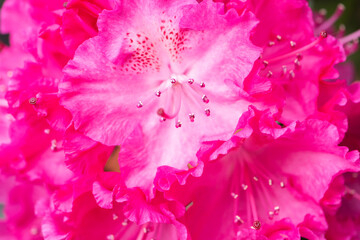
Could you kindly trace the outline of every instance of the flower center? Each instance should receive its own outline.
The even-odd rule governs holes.
[[[167,80],[163,80],[155,90],[154,88],[154,95],[146,97],[146,101],[141,99],[137,104],[137,108],[141,109],[146,103],[158,100],[156,114],[159,116],[160,122],[173,119],[175,120],[175,127],[178,128],[183,125],[183,121],[187,121],[191,123],[195,122],[196,117],[200,114],[207,116],[210,116],[210,110],[208,107],[210,100],[206,94],[205,83],[203,82],[196,81],[192,78],[184,74],[176,75],[178,74],[172,74]]]

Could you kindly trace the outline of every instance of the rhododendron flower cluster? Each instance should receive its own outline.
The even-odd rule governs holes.
[[[345,59],[357,50],[360,31],[346,34],[343,25],[338,30],[334,24],[346,8],[341,3],[333,15],[327,18],[323,11],[313,12],[305,0],[55,0],[5,0],[1,9],[0,46],[0,239],[175,240],[223,239],[228,240],[324,240],[360,239],[360,83],[355,80],[353,66]]]

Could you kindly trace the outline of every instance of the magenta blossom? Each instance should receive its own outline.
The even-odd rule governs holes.
[[[75,128],[89,137],[106,145],[122,145],[119,161],[120,167],[127,178],[128,187],[139,186],[149,193],[158,167],[164,165],[186,170],[189,162],[198,162],[195,155],[202,140],[213,139],[226,139],[235,127],[238,118],[248,105],[236,93],[235,81],[245,78],[259,54],[259,49],[250,44],[249,33],[256,23],[254,17],[248,12],[241,16],[233,12],[221,14],[221,5],[208,1],[200,3],[189,1],[170,1],[166,2],[150,1],[141,2],[123,1],[116,10],[103,12],[98,22],[100,32],[98,37],[92,38],[79,47],[74,59],[65,68],[65,76],[60,89],[62,104],[73,113]]]
[[[268,112],[260,112],[252,108],[242,116],[232,139],[213,149],[208,148],[203,157],[215,160],[205,163],[204,174],[199,178],[189,179],[185,185],[173,188],[167,195],[179,200],[189,208],[183,221],[194,239],[203,239],[211,237],[218,239],[280,239],[275,236],[286,236],[290,239],[295,239],[300,235],[309,239],[316,239],[324,237],[327,226],[324,215],[319,203],[328,187],[334,176],[350,170],[355,171],[360,168],[353,163],[358,157],[358,152],[349,152],[346,148],[337,146],[339,136],[336,127],[327,122],[314,119],[310,119],[303,122],[294,123],[285,128],[281,128],[275,121]]]

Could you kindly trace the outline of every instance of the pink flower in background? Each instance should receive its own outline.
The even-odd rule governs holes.
[[[360,30],[346,36],[344,25],[337,28],[334,24],[345,10],[344,5],[339,4],[333,15],[327,18],[324,9],[314,13],[306,0],[104,0],[75,0],[63,1],[27,0],[21,1],[5,0],[1,13],[0,40],[9,33],[9,44],[0,42],[0,239],[143,240],[200,240],[204,239],[253,240],[285,240],[356,239],[360,237],[359,138],[360,86],[354,79],[354,69],[346,58],[357,50]]]
[[[281,128],[275,121],[268,112],[260,112],[255,109],[251,108],[240,120],[235,133],[231,140],[225,142],[218,148],[208,148],[204,155],[204,162],[208,158],[213,161],[205,162],[204,174],[198,179],[189,179],[185,185],[176,187],[170,190],[169,197],[179,200],[185,204],[192,203],[185,215],[184,223],[188,228],[191,236],[195,239],[204,239],[212,236],[216,239],[258,239],[254,236],[265,236],[269,239],[276,239],[276,235],[286,236],[290,239],[297,239],[293,236],[302,236],[310,239],[311,236],[323,237],[327,227],[324,215],[319,204],[333,177],[347,171],[356,171],[360,168],[353,163],[358,159],[358,152],[349,152],[343,147],[337,147],[338,137],[336,127],[326,122],[315,119],[310,119],[304,122],[294,123],[285,128]],[[316,222],[316,230],[309,222],[309,218]],[[215,146],[219,144],[208,143]],[[321,228],[321,232],[316,231]]]

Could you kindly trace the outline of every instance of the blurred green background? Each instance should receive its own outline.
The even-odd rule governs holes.
[[[317,11],[323,8],[327,10],[327,17],[330,17],[334,12],[336,8],[339,3],[343,3],[345,5],[346,9],[344,13],[336,23],[336,27],[343,23],[346,27],[346,35],[360,29],[360,0],[341,0],[343,1],[335,0],[309,0],[310,5],[313,9]],[[359,50],[348,58],[355,63],[357,74],[357,80],[360,80],[360,52]]]

